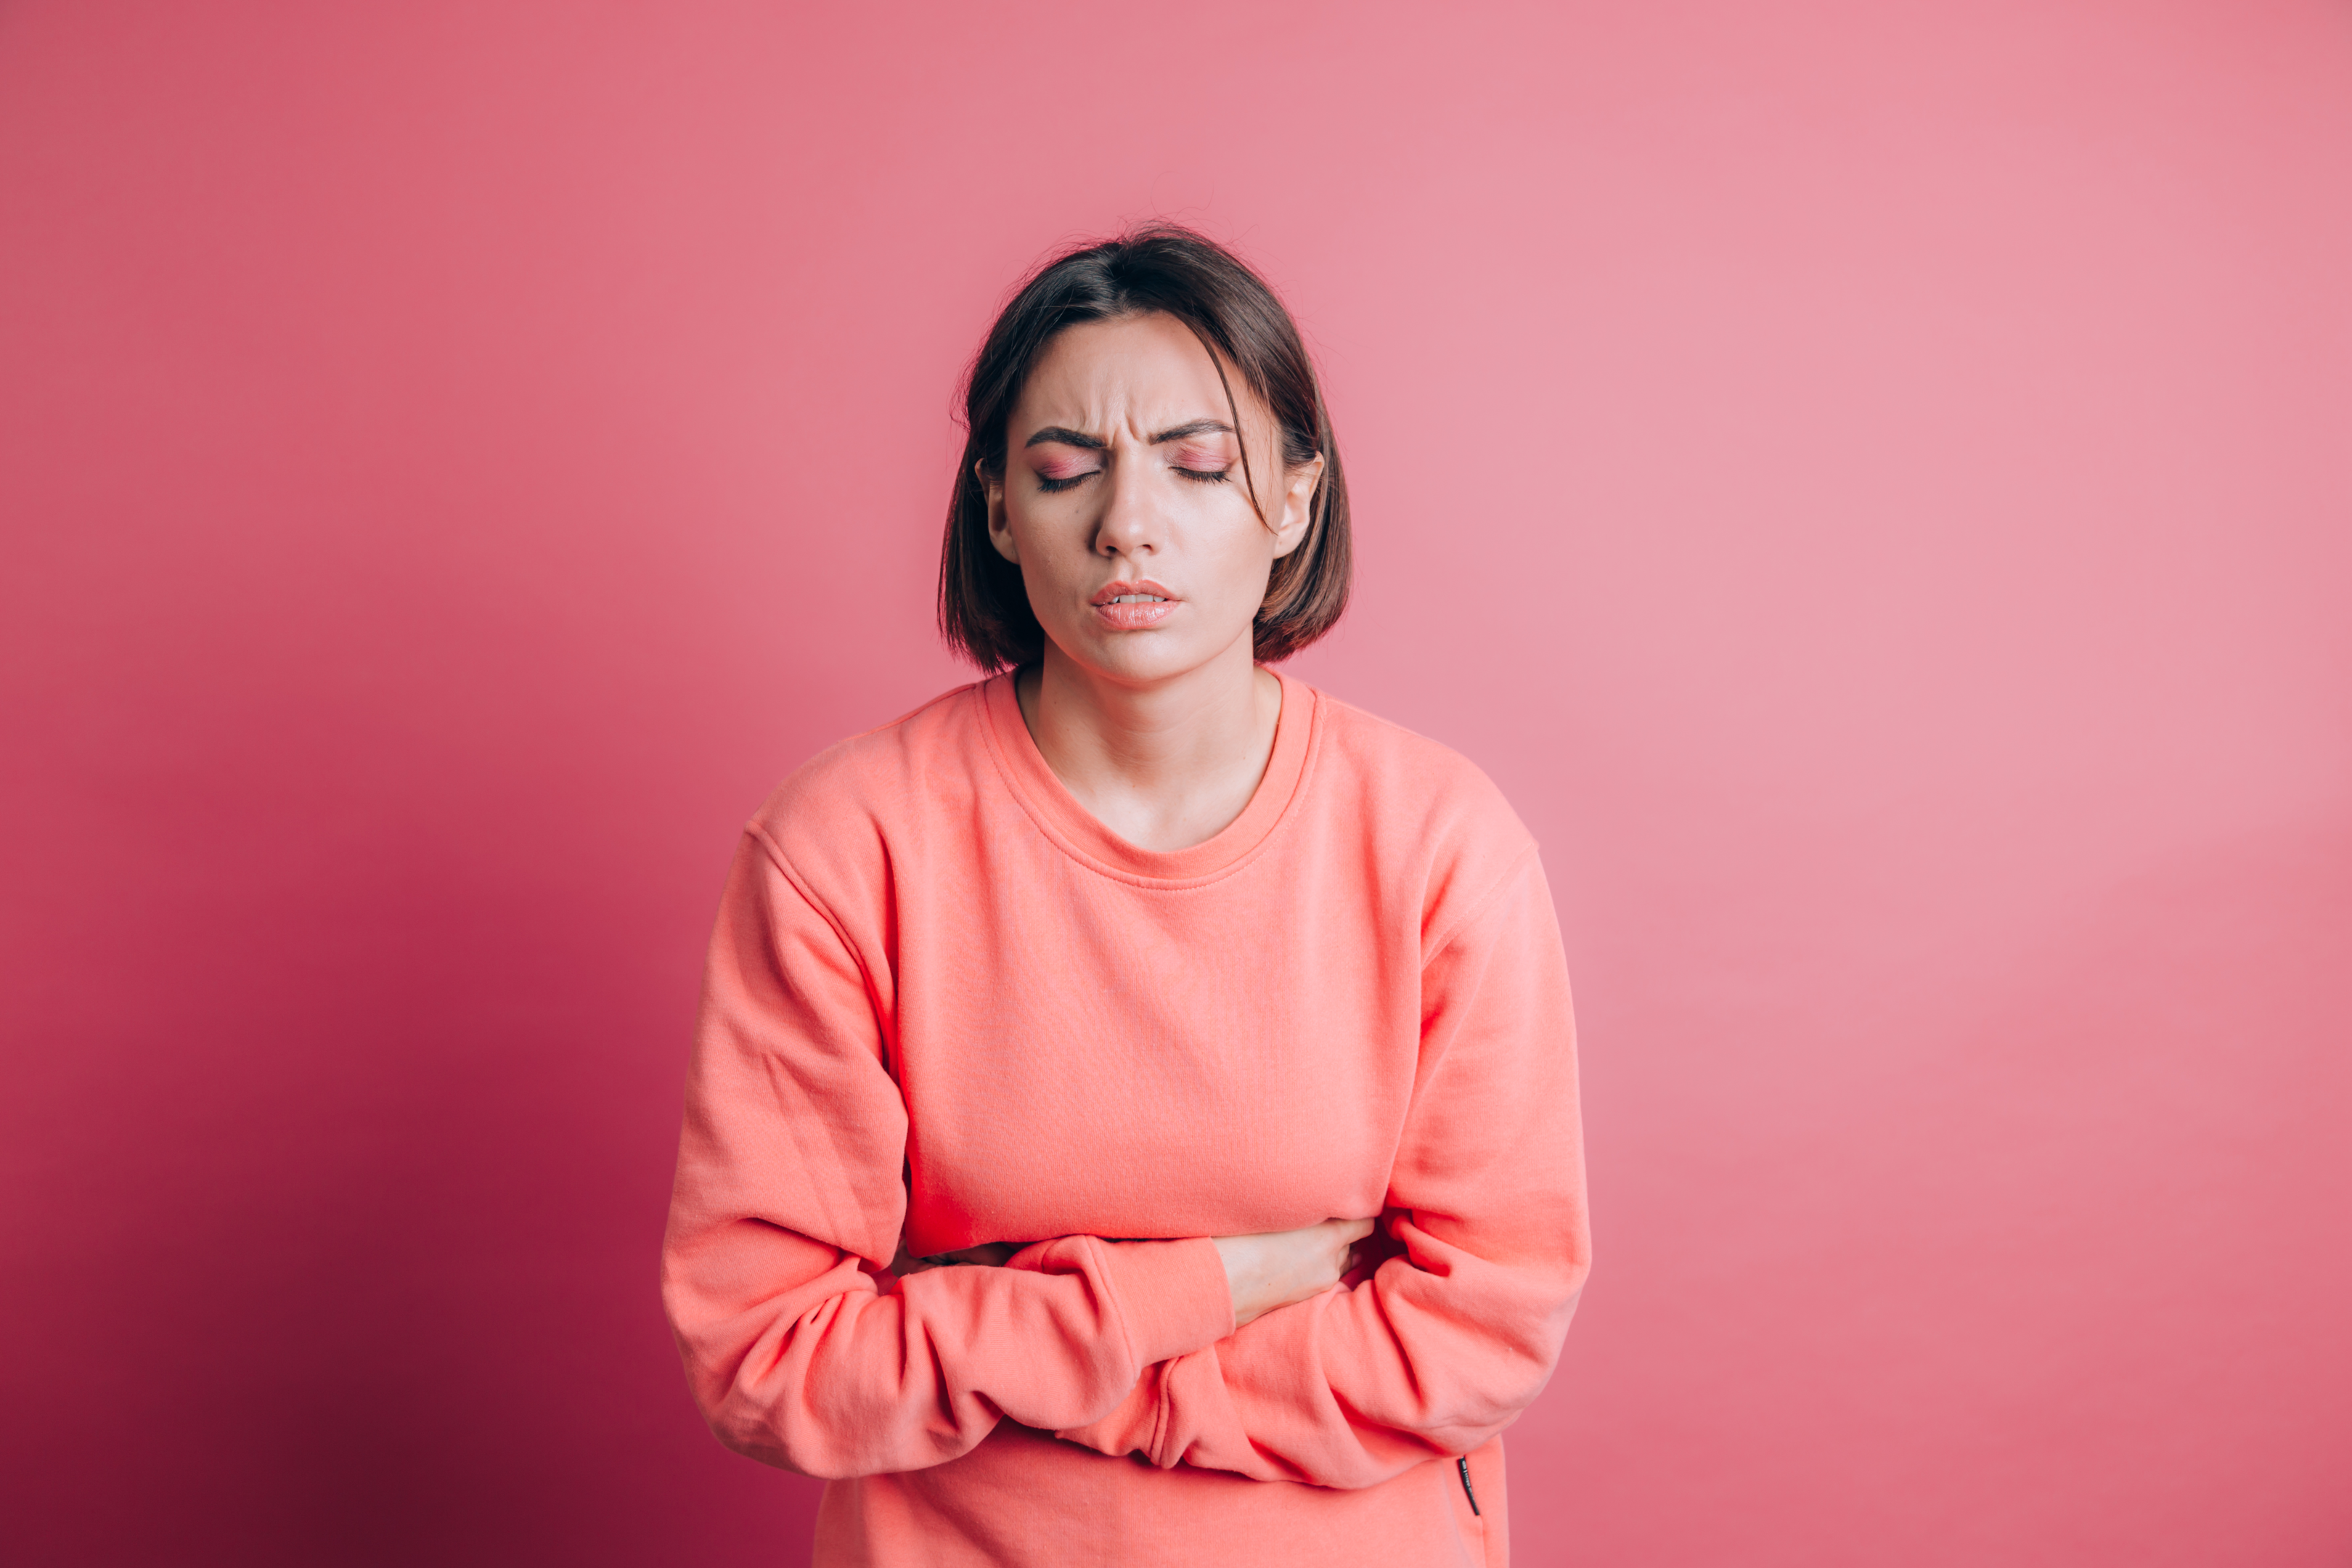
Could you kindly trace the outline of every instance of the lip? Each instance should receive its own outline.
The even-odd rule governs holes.
[[[1150,580],[1130,582],[1122,580],[1105,584],[1089,601],[1100,624],[1113,630],[1140,630],[1158,625],[1173,613],[1179,601],[1168,588]],[[1121,595],[1150,595],[1162,602],[1117,604],[1110,602]]]

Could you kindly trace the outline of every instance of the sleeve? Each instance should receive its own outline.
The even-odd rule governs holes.
[[[1003,1416],[1046,1430],[1086,1424],[1113,1410],[1148,1366],[1215,1342],[1234,1327],[1221,1262],[1209,1241],[1116,1242],[1079,1236],[1029,1245],[1003,1268],[940,1268],[882,1288],[905,1215],[906,1108],[888,1068],[880,996],[843,933],[756,836],[747,836],[730,876],[710,955],[686,1100],[679,1159],[663,1252],[662,1295],[695,1398],[720,1441],[756,1458],[812,1476],[839,1477],[920,1468],[955,1458],[979,1444]]]
[[[1425,960],[1418,1079],[1388,1192],[1382,1226],[1393,1251],[1363,1283],[1268,1313],[1215,1344],[1154,1364],[1108,1418],[1057,1435],[1109,1454],[1139,1453],[1162,1468],[1182,1463],[1257,1478],[1362,1489],[1433,1457],[1465,1455],[1501,1430],[1541,1391],[1556,1363],[1590,1260],[1570,996],[1558,925],[1546,882],[1531,849],[1516,871]]]

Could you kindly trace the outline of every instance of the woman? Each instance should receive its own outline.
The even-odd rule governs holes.
[[[1000,315],[970,374],[967,453],[950,510],[941,579],[942,627],[991,677],[826,752],[790,778],[748,827],[713,942],[665,1257],[664,1294],[697,1399],[722,1442],[769,1463],[826,1479],[815,1559],[826,1564],[1452,1563],[1504,1561],[1502,1429],[1552,1369],[1588,1260],[1570,999],[1554,913],[1531,839],[1488,782],[1464,760],[1268,668],[1329,629],[1346,601],[1347,500],[1328,416],[1295,325],[1267,288],[1228,253],[1186,230],[1158,226],[1065,256],[1034,277]]]

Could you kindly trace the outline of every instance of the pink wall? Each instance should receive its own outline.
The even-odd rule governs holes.
[[[1290,294],[1326,363],[1363,530],[1359,607],[1303,673],[1483,763],[1545,841],[1581,990],[1601,1264],[1559,1378],[1511,1439],[1518,1561],[1537,1565],[2342,1564],[2352,1551],[2352,12],[2314,0],[1123,7],[15,3],[0,9],[0,675],[6,682],[7,1076],[0,1099],[9,1556],[63,1564],[796,1563],[814,1488],[721,1453],[690,1411],[651,1288],[699,952],[735,825],[803,756],[960,679],[928,631],[952,382],[1002,289],[1048,245],[1159,212],[1236,240]]]

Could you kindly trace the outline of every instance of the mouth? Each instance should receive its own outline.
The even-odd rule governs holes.
[[[1114,581],[1098,591],[1088,603],[1097,607],[1117,605],[1146,605],[1173,603],[1177,597],[1162,584],[1148,580],[1139,582]]]
[[[1097,592],[1089,601],[1100,624],[1112,630],[1143,630],[1159,624],[1174,612],[1178,600],[1164,585],[1148,580],[1140,582],[1114,581]]]

